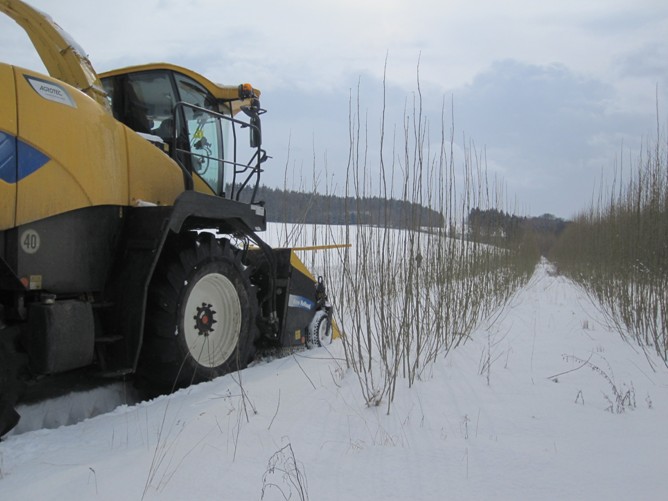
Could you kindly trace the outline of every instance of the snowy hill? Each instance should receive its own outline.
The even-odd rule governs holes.
[[[562,277],[551,275],[549,265],[542,263],[529,283],[502,311],[475,332],[471,340],[434,365],[427,378],[410,389],[402,381],[388,417],[384,407],[366,408],[355,375],[345,369],[341,343],[277,360],[260,362],[244,371],[155,400],[120,408],[69,426],[13,434],[0,444],[0,500],[55,499],[268,500],[289,499],[334,500],[549,499],[667,499],[668,491],[665,461],[668,445],[668,371],[661,361],[623,340],[581,290]]]

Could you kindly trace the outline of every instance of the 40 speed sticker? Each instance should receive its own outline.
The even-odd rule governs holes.
[[[40,237],[36,230],[28,229],[23,231],[20,237],[20,244],[21,248],[25,253],[30,254],[35,254],[39,250],[40,244]]]

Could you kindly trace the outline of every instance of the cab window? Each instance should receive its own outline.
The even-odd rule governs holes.
[[[104,83],[105,89],[111,97],[111,104],[114,116],[129,127],[138,132],[154,134],[166,139],[171,136],[169,125],[176,102],[174,88],[168,72],[162,71],[133,73],[110,79],[105,79]]]

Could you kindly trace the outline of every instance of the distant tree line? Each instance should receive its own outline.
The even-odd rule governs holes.
[[[445,223],[443,215],[437,211],[414,202],[376,197],[359,198],[320,194],[315,192],[305,192],[260,186],[255,199],[265,204],[268,221],[275,222],[313,224],[358,224],[407,229],[444,227]],[[467,235],[470,239],[497,245],[512,245],[525,240],[530,236],[544,256],[570,222],[546,213],[536,217],[522,217],[496,209],[481,209],[477,208],[470,209],[467,220]],[[244,190],[240,200],[249,201],[251,190]],[[451,229],[450,234],[454,235],[457,230]]]
[[[512,243],[523,241],[529,235],[533,238],[542,255],[546,255],[564,229],[568,226],[569,222],[550,214],[545,214],[535,217],[522,217],[514,215],[495,209],[482,210],[478,208],[474,208],[469,211],[468,220],[468,234],[470,238],[488,243],[501,244],[505,242]]]
[[[405,200],[386,199],[377,197],[360,198],[325,195],[313,192],[309,193],[259,186],[256,198],[265,204],[268,221],[276,222],[316,224],[360,224],[399,228],[440,227],[444,225],[443,215],[433,209]],[[248,200],[250,191],[246,193],[240,198]]]

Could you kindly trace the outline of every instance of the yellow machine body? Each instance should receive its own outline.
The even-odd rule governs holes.
[[[162,153],[153,145],[113,118],[110,112],[109,99],[98,76],[84,52],[68,34],[47,15],[22,2],[14,0],[0,0],[0,12],[6,13],[25,29],[51,76],[0,63],[0,147],[4,153],[0,158],[11,158],[16,167],[8,162],[0,166],[0,231],[65,212],[90,206],[105,205],[131,206],[139,204],[172,205],[177,196],[184,191],[183,172],[176,162]],[[228,103],[225,109],[217,110],[233,115],[250,102],[239,98],[239,87],[217,84],[189,69],[166,63],[154,63],[115,70],[102,74],[103,78],[144,71],[163,70],[178,72],[200,83],[217,99]],[[195,191],[213,194],[209,186],[195,175],[193,181]],[[257,89],[253,89],[253,95],[259,96]],[[27,155],[32,161],[24,162]]]
[[[50,76],[0,62],[0,437],[19,420],[14,407],[26,382],[42,381],[42,376],[82,371],[114,378],[134,373],[154,391],[166,391],[244,368],[259,347],[325,345],[339,335],[321,276],[316,279],[291,249],[273,249],[256,234],[267,228],[264,204],[256,200],[263,162],[268,158],[262,147],[259,92],[248,84],[233,86],[217,84],[191,70],[167,63],[155,63],[110,71],[98,76],[84,52],[50,17],[19,0],[0,0],[0,9],[26,30]],[[247,134],[248,146],[242,145],[242,130]]]
[[[54,79],[27,70],[0,64],[0,85],[3,89],[3,96],[0,100],[0,133],[7,143],[14,142],[18,171],[12,176],[9,166],[5,167],[6,174],[0,178],[0,191],[3,209],[0,221],[0,230],[22,225],[57,214],[90,206],[103,205],[127,206],[143,201],[159,205],[171,205],[184,188],[182,171],[176,163],[143,138],[114,119],[104,108],[80,91]]]

